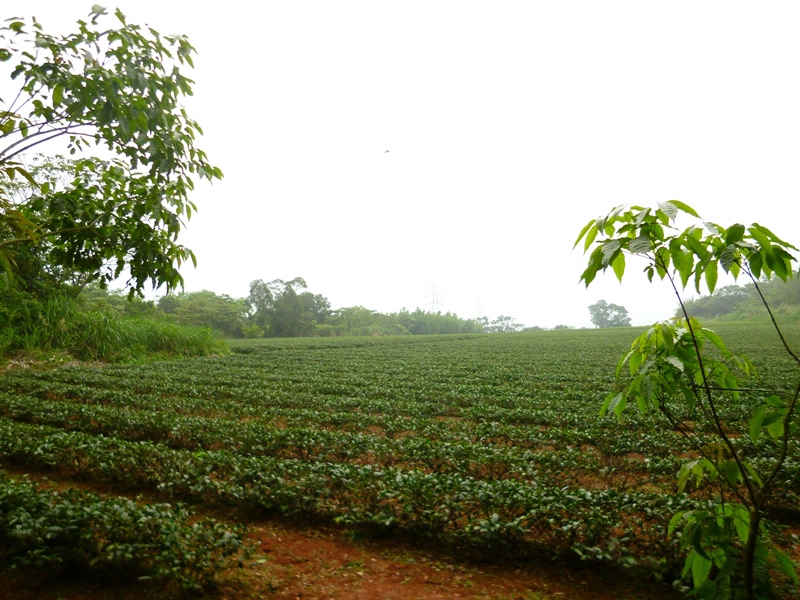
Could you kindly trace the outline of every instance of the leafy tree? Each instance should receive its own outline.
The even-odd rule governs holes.
[[[482,333],[483,327],[473,320],[462,319],[453,313],[430,312],[418,308],[411,312],[405,310],[385,315],[386,333],[395,333],[394,328],[398,329],[397,333],[406,333],[414,335],[432,335],[466,333]]]
[[[247,298],[248,309],[251,323],[266,332],[270,326],[271,317],[275,295],[280,292],[280,287],[275,283],[281,280],[276,280],[268,284],[259,279],[251,282],[250,287],[250,292]]]
[[[707,318],[712,319],[736,311],[738,307],[747,302],[752,297],[746,288],[735,285],[723,287],[715,291],[714,294],[694,300],[690,299],[683,301],[689,315],[700,318]],[[679,307],[676,312],[676,316],[681,316],[681,308]]]
[[[303,312],[304,318],[318,325],[322,325],[326,323],[331,313],[331,309],[329,300],[320,294],[316,294],[306,291],[299,294],[299,298],[303,306]]]
[[[177,324],[210,328],[222,336],[236,338],[244,337],[244,329],[247,324],[247,302],[243,299],[235,299],[225,295],[218,295],[212,291],[205,291],[165,295],[159,299],[158,306],[164,313],[170,315]]]
[[[288,337],[307,336],[313,334],[317,326],[325,323],[330,313],[330,304],[326,298],[306,291],[298,292],[307,288],[306,282],[299,277],[287,282],[279,279],[266,283],[261,280],[251,282],[249,295],[246,301],[250,314],[251,324],[257,326],[269,336],[278,337]]]
[[[163,36],[153,29],[127,23],[123,13],[116,11],[117,28],[100,24],[107,11],[95,5],[86,21],[77,21],[77,32],[61,36],[48,34],[37,20],[10,19],[0,30],[0,60],[11,64],[11,77],[20,87],[10,103],[0,100],[0,266],[9,278],[25,269],[31,256],[38,256],[51,266],[76,271],[106,283],[128,273],[124,284],[131,294],[141,291],[147,282],[170,290],[183,283],[178,268],[186,261],[196,262],[192,251],[177,242],[178,234],[196,207],[189,199],[195,178],[220,179],[222,174],[193,143],[202,130],[182,109],[181,98],[192,93],[192,81],[179,69],[192,65],[194,49],[184,36]],[[25,153],[55,139],[62,139],[74,160],[59,162],[60,181],[34,177],[20,162]],[[11,198],[10,185],[22,177],[30,184],[31,193],[22,200]],[[102,146],[104,158],[85,156],[83,150]]]
[[[306,289],[305,281],[299,277],[291,281],[283,283],[285,288],[277,296],[274,301],[270,332],[274,337],[296,337],[308,335],[313,322],[309,322],[305,317],[305,306],[296,289]]]
[[[646,258],[645,275],[668,280],[680,304],[682,317],[655,324],[634,340],[629,352],[621,359],[616,370],[619,376],[627,363],[632,378],[622,392],[609,394],[600,414],[612,412],[620,418],[630,400],[643,412],[656,411],[675,430],[682,434],[694,456],[683,465],[677,477],[681,491],[686,485],[709,486],[716,492],[714,508],[677,513],[670,522],[669,534],[682,527],[680,542],[687,554],[682,576],[691,576],[696,598],[772,597],[770,571],[777,571],[798,585],[798,576],[790,558],[769,541],[765,515],[779,501],[781,490],[797,478],[796,466],[790,471],[786,460],[790,443],[796,443],[797,424],[796,409],[800,393],[800,356],[786,339],[761,289],[760,278],[774,276],[784,281],[791,277],[794,248],[763,226],[735,224],[727,228],[702,220],[690,206],[675,200],[660,204],[657,209],[616,207],[609,215],[590,221],[582,230],[575,245],[583,241],[585,251],[595,245],[581,279],[588,286],[600,271],[611,267],[620,282],[625,272],[627,254]],[[712,294],[716,287],[719,267],[736,278],[743,274],[752,283],[775,329],[777,338],[795,366],[796,384],[787,388],[776,381],[760,400],[748,424],[738,431],[736,422],[724,413],[726,397],[743,406],[742,392],[759,393],[744,388],[740,379],[753,371],[750,360],[729,350],[719,335],[705,327],[689,314],[680,292],[693,280],[698,293],[703,282]],[[772,443],[771,455],[753,460],[752,449],[762,443],[765,433]],[[696,218],[698,222],[681,231],[674,221],[679,216]]]
[[[337,334],[351,336],[370,335],[380,331],[377,326],[376,319],[377,312],[361,306],[345,307],[335,310],[331,316],[330,320]]]
[[[625,307],[614,304],[609,304],[604,300],[600,300],[588,308],[591,316],[591,320],[596,328],[621,327],[630,326],[630,318]]]
[[[517,323],[513,317],[501,315],[489,322],[489,318],[484,316],[477,319],[477,323],[481,326],[482,330],[487,333],[493,333],[512,332],[521,330],[524,326],[523,324]]]
[[[485,330],[489,333],[494,333],[513,332],[518,331],[524,327],[524,325],[516,322],[514,318],[509,316],[501,315],[493,320]]]
[[[131,298],[121,290],[111,290],[102,288],[96,283],[92,283],[82,289],[78,298],[84,306],[91,310],[109,308],[121,316],[135,318],[153,318],[157,316],[157,309],[155,301],[148,301],[138,297]]]

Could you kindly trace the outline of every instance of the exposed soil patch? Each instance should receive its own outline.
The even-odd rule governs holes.
[[[259,541],[261,550],[268,559],[261,574],[263,581],[257,593],[279,598],[357,598],[365,600],[439,598],[517,598],[521,599],[548,598],[584,598],[588,600],[607,600],[619,598],[665,600],[679,597],[667,587],[661,588],[632,580],[620,583],[620,572],[601,574],[599,570],[567,568],[563,564],[537,563],[494,565],[479,565],[459,561],[456,557],[409,547],[384,540],[350,541],[347,532],[335,529],[306,529],[271,523],[263,523],[252,528],[251,537]],[[257,583],[253,576],[245,578],[250,585]]]

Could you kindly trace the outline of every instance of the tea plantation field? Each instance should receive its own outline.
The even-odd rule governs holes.
[[[614,375],[616,364],[639,330],[623,329],[462,336],[264,340],[237,343],[231,355],[129,366],[71,367],[40,373],[13,370],[0,378],[0,469],[34,473],[53,472],[71,480],[109,485],[164,502],[231,509],[238,515],[274,514],[340,523],[358,529],[425,540],[479,556],[505,552],[518,556],[572,556],[630,566],[665,578],[679,574],[682,559],[676,541],[666,535],[668,520],[678,510],[706,504],[710,490],[676,491],[675,473],[689,454],[681,436],[654,418],[626,412],[622,422],[597,417],[604,398],[620,386]],[[173,577],[186,587],[204,586],[205,574],[239,551],[240,533],[210,522],[195,522],[164,504],[122,508],[96,504],[102,500],[87,494],[62,492],[57,503],[16,476],[0,476],[0,559],[39,568],[89,557],[92,566],[135,561],[146,545],[151,557],[141,563],[155,576]],[[733,350],[748,353],[760,372],[752,387],[793,388],[792,369],[767,325],[729,325],[717,328]],[[792,524],[798,515],[800,447],[793,441],[783,479],[780,520]],[[725,404],[724,420],[735,431],[759,402],[755,392]],[[756,462],[768,459],[770,441],[752,445],[744,435],[736,440]],[[39,502],[46,516],[23,518],[19,509]],[[181,558],[153,571],[152,547],[158,556]],[[143,519],[151,525],[144,543],[131,530]],[[134,515],[130,522],[101,516],[110,512]],[[106,527],[100,534],[88,534],[89,523]],[[91,520],[81,521],[88,505],[94,506]],[[65,499],[73,509],[52,509]],[[79,557],[73,556],[76,544],[84,544]]]

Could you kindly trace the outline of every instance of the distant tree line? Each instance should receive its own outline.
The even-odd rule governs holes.
[[[751,283],[743,286],[730,285],[718,289],[711,295],[684,301],[689,315],[702,319],[716,319],[734,321],[746,321],[763,320],[768,318],[755,285]],[[794,277],[785,282],[777,279],[759,281],[758,286],[775,314],[776,318],[784,320],[800,320],[800,277]]]
[[[451,312],[429,312],[418,308],[413,311],[405,309],[391,313],[382,313],[360,306],[332,309],[329,300],[322,295],[310,292],[304,279],[299,277],[288,281],[277,279],[267,282],[259,279],[251,282],[247,298],[234,298],[209,291],[170,293],[153,302],[119,292],[104,290],[95,285],[86,286],[81,295],[85,303],[97,308],[111,308],[123,316],[163,319],[177,324],[208,327],[227,338],[399,335],[494,333],[520,331],[524,326],[511,317],[502,315],[496,318],[464,319]]]

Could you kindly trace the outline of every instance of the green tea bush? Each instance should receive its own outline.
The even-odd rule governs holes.
[[[206,520],[190,524],[190,515],[185,509],[167,504],[141,505],[128,498],[106,498],[76,490],[56,492],[38,490],[31,482],[13,480],[0,471],[0,561],[17,568],[33,569],[43,574],[56,575],[68,571],[83,571],[116,579],[128,577],[171,581],[182,589],[199,590],[209,585],[218,572],[234,563],[241,550],[242,542],[240,533],[214,521]]]

